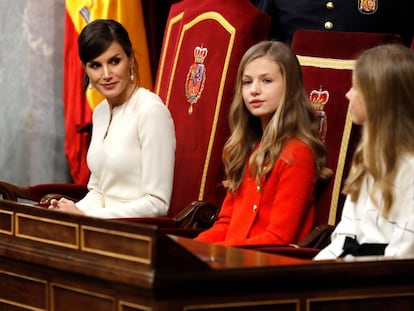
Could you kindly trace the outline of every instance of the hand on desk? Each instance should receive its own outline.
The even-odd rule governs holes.
[[[85,215],[85,213],[76,206],[74,202],[70,200],[65,198],[62,198],[58,200],[52,199],[48,208],[54,210],[61,212],[71,213],[74,214]]]

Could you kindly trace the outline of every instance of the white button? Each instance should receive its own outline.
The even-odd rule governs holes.
[[[254,205],[253,207],[253,211],[256,211],[257,209],[257,205]]]

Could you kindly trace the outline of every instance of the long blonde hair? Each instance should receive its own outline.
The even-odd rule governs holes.
[[[305,92],[300,64],[290,47],[279,41],[263,41],[249,48],[242,58],[237,73],[235,95],[230,108],[229,123],[231,134],[224,147],[222,156],[225,167],[226,179],[223,183],[226,188],[232,192],[236,191],[240,185],[246,166],[246,162],[250,160],[250,175],[255,176],[259,186],[263,179],[273,168],[286,140],[291,137],[295,137],[309,145],[315,156],[315,163],[318,179],[328,179],[332,173],[326,166],[326,148],[319,138],[319,120],[314,109],[313,109]],[[245,66],[254,60],[266,56],[280,66],[281,72],[284,78],[285,89],[283,99],[263,133],[260,119],[254,116],[247,110],[242,97],[242,78]],[[254,147],[260,141],[260,147],[253,152]]]
[[[391,209],[394,201],[393,190],[393,184],[401,158],[405,154],[414,152],[414,53],[407,47],[397,44],[389,44],[375,47],[364,52],[358,57],[353,74],[354,86],[360,93],[366,112],[366,120],[363,126],[361,142],[355,152],[350,172],[346,180],[343,193],[351,195],[351,200],[355,202],[359,196],[362,183],[367,175],[371,175],[374,181],[373,186],[370,190],[370,196],[376,204],[380,204],[373,195],[379,190],[382,195],[384,212],[386,216]]]

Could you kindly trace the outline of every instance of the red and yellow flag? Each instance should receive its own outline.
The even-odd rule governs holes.
[[[87,90],[86,97],[82,90],[82,82],[84,71],[78,56],[78,47],[77,42],[80,31],[90,22],[97,19],[114,19],[121,23],[128,31],[138,61],[141,86],[152,89],[153,85],[144,19],[141,0],[66,0],[64,51],[63,86],[63,97],[65,124],[65,154],[68,160],[71,175],[75,183],[86,184],[90,173],[86,163],[86,155],[89,142],[89,133],[78,133],[79,128],[91,123],[92,111],[103,98],[95,89]]]

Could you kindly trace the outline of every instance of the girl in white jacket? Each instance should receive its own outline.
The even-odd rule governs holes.
[[[362,139],[354,155],[351,169],[344,186],[344,192],[347,196],[341,218],[331,237],[331,243],[318,254],[315,259],[332,259],[348,256],[366,256],[370,255],[395,257],[414,256],[414,52],[407,47],[401,45],[391,44],[374,47],[364,52],[356,61],[351,89],[346,93],[353,122],[363,127]]]

